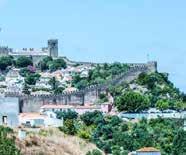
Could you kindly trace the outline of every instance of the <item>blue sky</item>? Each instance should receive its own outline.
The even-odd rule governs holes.
[[[0,44],[7,45],[14,48],[33,47],[39,48],[46,45],[46,40],[50,38],[58,38],[60,45],[60,55],[64,55],[74,60],[104,62],[112,62],[116,61],[125,62],[146,62],[148,52],[150,56],[150,60],[158,60],[159,71],[170,73],[170,79],[174,82],[177,87],[186,92],[186,74],[185,70],[186,66],[186,0],[14,0],[0,0],[0,27],[2,28],[2,32],[0,32]]]

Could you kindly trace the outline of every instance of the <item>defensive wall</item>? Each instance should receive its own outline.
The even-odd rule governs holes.
[[[94,102],[98,99],[99,95],[101,92],[105,92],[107,91],[109,86],[112,85],[118,85],[122,83],[123,82],[129,82],[135,79],[140,73],[145,72],[155,72],[157,69],[157,63],[155,62],[149,62],[145,64],[129,64],[129,69],[125,72],[112,78],[112,79],[108,81],[104,84],[95,85],[89,86],[84,89],[67,93],[63,93],[59,95],[52,95],[54,94],[48,95],[27,95],[23,94],[20,92],[7,92],[5,93],[5,97],[17,97],[19,98],[20,108],[20,112],[37,112],[42,105],[49,104],[73,104],[84,105],[84,103],[90,103]]]

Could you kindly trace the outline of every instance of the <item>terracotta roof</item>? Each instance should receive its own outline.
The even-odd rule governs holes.
[[[153,147],[146,147],[142,148],[136,151],[139,152],[159,152],[159,150]]]
[[[42,119],[48,116],[45,115],[42,115],[39,113],[21,113],[19,116],[20,119]]]

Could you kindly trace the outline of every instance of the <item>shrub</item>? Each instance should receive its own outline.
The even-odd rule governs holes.
[[[20,155],[20,151],[16,148],[14,139],[8,136],[8,134],[12,133],[13,131],[13,130],[7,127],[0,126],[0,154],[3,155]]]
[[[94,150],[87,152],[86,155],[102,155],[102,154],[99,150],[95,149]]]
[[[87,131],[83,129],[83,130],[78,131],[78,136],[81,138],[89,140],[91,138],[91,134],[89,133],[87,132],[89,131]]]
[[[67,134],[74,135],[77,133],[77,128],[76,128],[74,120],[70,119],[68,119],[64,122],[64,126],[63,127],[59,127],[60,130]]]

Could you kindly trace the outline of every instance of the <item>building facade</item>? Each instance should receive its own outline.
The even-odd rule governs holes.
[[[18,117],[19,113],[19,103],[18,98],[14,97],[0,97],[0,125],[3,125],[11,127],[17,127],[19,123]]]

